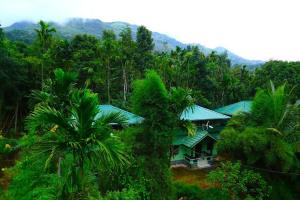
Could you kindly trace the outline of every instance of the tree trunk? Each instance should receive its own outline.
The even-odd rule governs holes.
[[[110,88],[110,64],[108,60],[107,67],[107,96],[108,102],[110,105],[111,101]]]
[[[41,84],[41,89],[43,92],[44,82],[44,60],[42,60],[42,70],[41,79],[42,77]]]
[[[61,165],[62,157],[60,157],[58,159],[57,170],[57,174],[60,178],[61,176]]]
[[[14,122],[15,134],[17,132],[17,128],[18,118],[18,113],[19,103],[17,103],[15,113],[15,124]]]
[[[128,86],[127,80],[126,67],[126,63],[125,66],[123,68],[123,95],[124,105],[127,100],[127,98],[126,94],[127,96]]]

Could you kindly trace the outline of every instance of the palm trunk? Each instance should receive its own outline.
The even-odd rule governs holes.
[[[187,68],[187,88],[189,88],[189,72],[190,74],[189,65],[189,61],[188,59]]]
[[[41,89],[43,92],[44,82],[44,62],[42,59],[42,70],[41,79],[42,77],[41,85]]]
[[[108,60],[107,69],[107,96],[108,102],[110,105],[111,101],[110,86],[110,65]]]
[[[18,111],[19,105],[17,102],[15,113],[15,124],[14,122],[15,134],[17,132],[17,128],[18,118]]]
[[[124,105],[127,100],[127,96],[128,86],[127,80],[126,67],[125,67],[126,65],[125,63],[125,66],[123,68],[123,95]]]
[[[62,157],[60,157],[58,159],[57,170],[57,174],[60,178],[61,176],[61,165]]]

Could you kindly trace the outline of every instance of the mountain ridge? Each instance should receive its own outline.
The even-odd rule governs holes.
[[[126,27],[130,27],[134,38],[136,37],[137,30],[138,26],[130,23],[120,21],[108,22],[104,22],[98,19],[71,18],[66,21],[67,22],[61,23],[54,22],[52,21],[48,22],[57,29],[57,35],[66,39],[70,39],[78,34],[89,34],[93,35],[97,37],[101,37],[103,30],[109,29],[114,31],[117,35]],[[198,46],[201,51],[206,55],[214,51],[219,54],[226,53],[228,57],[231,61],[232,65],[246,65],[250,68],[255,68],[263,64],[265,61],[257,60],[252,60],[246,59],[234,53],[223,47],[219,47],[211,49],[204,46],[198,43],[185,44],[165,34],[157,32],[152,32],[152,36],[155,44],[155,50],[160,51],[167,51],[175,49],[177,46],[181,48],[185,48],[190,45]],[[33,41],[35,37],[35,33],[34,29],[38,28],[38,24],[30,21],[20,21],[8,26],[3,28],[8,38],[15,40],[20,40],[29,43]]]

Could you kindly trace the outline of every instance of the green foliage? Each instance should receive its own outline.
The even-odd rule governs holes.
[[[258,167],[258,169],[269,172],[265,176],[272,186],[274,186],[270,199],[298,199],[294,196],[298,194],[296,187],[294,187],[297,183],[291,174],[283,172],[299,173],[299,156],[298,152],[295,148],[299,143],[299,129],[298,125],[299,121],[297,111],[299,108],[295,105],[288,104],[286,93],[285,94],[283,85],[279,89],[271,91],[259,91],[254,99],[252,111],[249,115],[245,114],[233,117],[221,134],[222,139],[218,143],[218,150],[223,153],[229,154],[234,160],[239,159],[248,164]],[[287,186],[276,184],[284,180]],[[278,194],[282,189],[284,192],[284,196]]]
[[[209,173],[208,180],[215,184],[217,186],[221,187],[222,190],[226,190],[230,195],[234,199],[255,199],[260,200],[265,199],[269,199],[269,196],[271,188],[267,184],[265,180],[257,173],[250,170],[242,169],[240,163],[233,164],[229,162],[221,163],[221,167]]]
[[[241,115],[233,117],[228,124],[226,128],[222,131],[221,136],[223,139],[218,142],[218,148],[220,152],[225,152],[231,154],[236,159],[241,159],[249,164],[262,166],[274,169],[282,170],[286,171],[299,168],[299,159],[294,147],[298,144],[299,139],[299,130],[297,114],[295,116],[295,111],[298,109],[296,105],[290,105],[288,100],[289,96],[285,89],[285,84],[275,89],[272,83],[271,88],[268,92],[262,90],[257,93],[254,99],[252,109],[250,115]]]
[[[165,199],[172,198],[173,191],[169,169],[169,151],[172,138],[171,130],[180,127],[186,127],[192,135],[194,127],[191,123],[179,121],[179,116],[184,108],[196,103],[210,107],[215,107],[251,98],[255,95],[255,88],[266,89],[270,79],[277,85],[286,84],[277,89],[260,90],[255,97],[252,114],[233,117],[222,134],[223,139],[218,144],[219,150],[231,155],[233,159],[240,159],[249,164],[274,170],[299,172],[299,160],[300,120],[299,107],[293,104],[299,97],[299,62],[270,61],[254,72],[248,71],[246,66],[232,66],[226,54],[204,53],[201,48],[190,46],[184,49],[177,48],[169,52],[155,52],[153,39],[151,32],[142,26],[132,33],[129,26],[121,30],[122,25],[113,23],[113,29],[118,32],[89,30],[84,25],[79,31],[69,27],[72,33],[96,32],[102,38],[89,35],[66,36],[68,40],[57,36],[66,34],[58,27],[56,32],[52,25],[41,21],[35,33],[23,36],[25,32],[17,32],[26,43],[9,41],[0,27],[0,131],[4,133],[0,139],[0,159],[1,167],[7,168],[15,162],[6,162],[7,158],[17,157],[20,163],[11,171],[12,180],[7,193],[11,199],[66,199],[64,195],[68,194],[69,198],[99,198],[99,192],[120,198]],[[123,117],[113,114],[101,119],[94,119],[97,112],[98,98],[104,103],[110,103],[135,112],[145,117],[145,122],[138,127],[132,127],[120,133],[110,127],[110,123],[123,123]],[[220,199],[224,196],[221,190],[203,190],[203,198]],[[24,119],[30,113],[28,125],[31,134],[24,133]],[[118,165],[122,162],[128,163],[128,159],[131,164],[121,171]],[[135,81],[141,77],[148,70],[145,80]],[[287,183],[296,187],[295,181],[288,179]],[[75,20],[72,24],[77,27],[83,24]],[[56,70],[53,77],[52,72],[57,67],[62,68]],[[35,37],[34,44],[28,41]],[[14,155],[20,149],[20,156]],[[136,41],[131,37],[136,34]],[[285,191],[284,186],[277,186]],[[91,91],[99,93],[98,97]],[[134,105],[130,105],[129,97]],[[289,190],[295,193],[296,189]],[[292,89],[294,93],[288,94]]]
[[[300,63],[298,62],[276,61],[270,61],[266,63],[260,68],[257,68],[255,72],[254,84],[256,88],[266,89],[269,87],[269,83],[265,80],[272,80],[274,83],[274,85],[281,85],[286,84],[286,90],[290,90],[294,87],[295,87],[294,91],[295,90],[290,98],[294,101],[300,98],[300,85],[299,87],[300,79],[300,75],[299,77],[300,71]]]
[[[151,196],[150,199],[168,199],[172,192],[170,186],[170,178],[168,153],[171,143],[171,133],[168,126],[170,123],[170,114],[168,108],[169,104],[168,93],[161,79],[154,71],[151,71],[146,74],[146,79],[135,82],[133,96],[132,95],[133,108],[136,112],[145,118],[143,123],[141,132],[136,137],[136,143],[137,145],[134,150],[135,154],[139,156],[138,164],[140,172],[139,176],[144,177],[149,181],[146,186],[149,191]]]
[[[41,20],[39,23],[40,29],[35,29],[36,32],[38,37],[38,42],[40,46],[42,52],[45,53],[45,50],[46,52],[48,48],[50,48],[52,41],[52,33],[56,32],[56,29],[52,27],[47,23]]]
[[[42,125],[46,125],[51,128],[49,132],[43,128],[42,136],[35,141],[34,145],[29,147],[36,154],[42,153],[46,155],[47,159],[44,165],[47,170],[52,161],[57,162],[57,171],[58,175],[63,174],[67,177],[68,181],[79,191],[83,191],[82,179],[84,179],[87,167],[91,168],[90,170],[100,169],[108,166],[112,170],[127,162],[126,157],[123,153],[120,145],[116,136],[111,136],[111,131],[110,123],[123,123],[124,119],[118,115],[112,114],[104,117],[96,118],[98,111],[98,101],[96,95],[87,90],[81,91],[73,91],[71,98],[71,107],[67,109],[68,117],[54,108],[47,106],[40,106],[35,109],[28,119],[29,134],[37,133],[38,128]],[[69,157],[71,161],[70,165],[65,172],[61,172],[61,163]]]
[[[47,82],[48,84],[44,87],[43,91],[37,90],[33,90],[31,96],[31,102],[29,102],[33,105],[40,105],[42,104],[50,106],[55,108],[63,112],[65,112],[66,108],[71,105],[70,104],[69,97],[74,88],[77,78],[77,74],[73,72],[66,72],[59,68],[54,70],[54,78],[52,79],[48,79]]]
[[[280,178],[273,178],[275,179],[271,181],[272,187],[272,193],[270,197],[270,199],[278,200],[283,199],[290,200],[294,200],[299,199],[300,196],[298,192],[297,194],[297,191],[300,186],[299,182],[297,181],[291,181],[286,178],[278,177]],[[296,176],[295,179],[297,179]]]
[[[150,198],[149,192],[146,189],[145,184],[144,184],[141,182],[133,182],[127,187],[129,188],[125,188],[120,191],[111,191],[107,193],[103,200],[149,200]],[[142,180],[141,177],[140,180]]]
[[[153,51],[154,45],[151,31],[149,31],[146,27],[142,26],[139,26],[137,32],[137,39],[136,37],[137,45],[137,64],[139,69],[141,73],[145,72],[145,70],[150,68],[152,64],[153,60],[152,49]]]
[[[157,123],[156,126],[160,126],[159,122],[167,120],[168,115],[167,110],[165,106],[168,106],[168,94],[166,89],[162,81],[158,75],[153,70],[147,73],[145,80],[140,80],[135,82],[134,88],[134,92],[132,97],[133,105],[133,110],[137,113],[145,118],[146,122],[153,123]],[[145,105],[150,105],[146,108]]]
[[[179,199],[183,197],[187,198],[189,200],[200,200],[202,196],[202,192],[203,192],[198,186],[194,185],[190,185],[179,182],[175,182],[174,185],[176,193],[176,199]]]
[[[173,88],[169,93],[158,74],[153,71],[148,71],[146,75],[145,79],[136,81],[134,85],[134,90],[132,95],[133,109],[134,111],[145,118],[140,129],[140,133],[136,133],[135,142],[133,149],[134,154],[137,156],[137,164],[139,172],[139,177],[142,177],[146,179],[146,187],[150,194],[150,199],[172,199],[172,191],[169,168],[170,162],[170,150],[172,139],[172,135],[173,127],[179,126],[179,116],[183,109],[190,105],[192,100],[187,90]]]
[[[76,79],[76,74],[62,71],[62,69],[56,69],[54,80],[50,80],[52,84],[45,88],[45,91],[36,91],[35,94],[42,94],[37,97],[50,97],[48,98],[39,98],[40,103],[35,108],[27,120],[27,126],[29,134],[23,137],[20,143],[24,152],[28,152],[22,160],[20,165],[16,169],[17,174],[28,174],[34,176],[39,176],[42,181],[44,176],[49,182],[42,182],[35,185],[29,184],[28,187],[24,187],[25,190],[33,190],[34,194],[28,195],[37,195],[44,200],[46,197],[57,199],[64,199],[99,198],[98,178],[101,180],[101,177],[95,177],[96,173],[106,176],[109,172],[116,171],[128,163],[127,157],[123,150],[123,146],[118,137],[113,134],[111,123],[125,124],[125,118],[117,113],[113,113],[103,116],[98,116],[99,109],[98,108],[99,103],[97,95],[86,89],[80,90],[74,88],[74,82]],[[18,184],[18,175],[13,178],[12,184]],[[60,190],[54,196],[48,192],[53,193],[53,191]],[[52,182],[52,176],[54,181],[59,182],[57,186]],[[20,194],[12,192],[11,196],[17,196]],[[20,182],[27,178],[20,176]],[[48,187],[50,183],[49,190],[45,190],[44,187]],[[39,158],[39,163],[34,162]],[[24,198],[30,199],[30,197],[26,196]],[[35,167],[28,167],[33,164]],[[51,186],[55,187],[52,191]]]
[[[195,185],[191,185],[179,182],[175,182],[174,184],[176,197],[175,199],[178,199],[183,198],[189,200],[230,200],[228,192],[224,191],[224,190],[212,188],[210,189],[200,189],[199,186]]]
[[[0,155],[1,156],[4,154],[7,154],[14,151],[15,149],[16,151],[17,141],[18,140],[5,138],[0,134],[0,152],[2,155]]]
[[[45,162],[45,157],[40,156],[39,159],[33,158],[35,159],[25,158],[20,162],[12,169],[10,169],[10,173],[14,175],[14,177],[9,187],[8,191],[6,195],[8,198],[10,200],[18,199],[23,200],[37,199],[41,200],[56,199],[61,195],[62,189],[62,179],[55,174],[45,174],[40,166]]]

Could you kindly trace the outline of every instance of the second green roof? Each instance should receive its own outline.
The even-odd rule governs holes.
[[[225,119],[229,119],[230,117],[227,116],[212,110],[196,105],[193,106],[185,109],[181,116],[181,119],[186,120],[194,121],[211,120]]]
[[[239,102],[222,107],[214,110],[217,112],[222,113],[227,115],[231,115],[231,116],[239,113],[240,112],[244,112],[249,113],[251,111],[252,101],[241,101]]]
[[[144,119],[144,118],[129,112],[114,106],[110,105],[99,105],[99,111],[98,116],[105,115],[111,113],[119,113],[123,115],[127,120],[126,120],[128,124],[137,124],[141,123]]]

